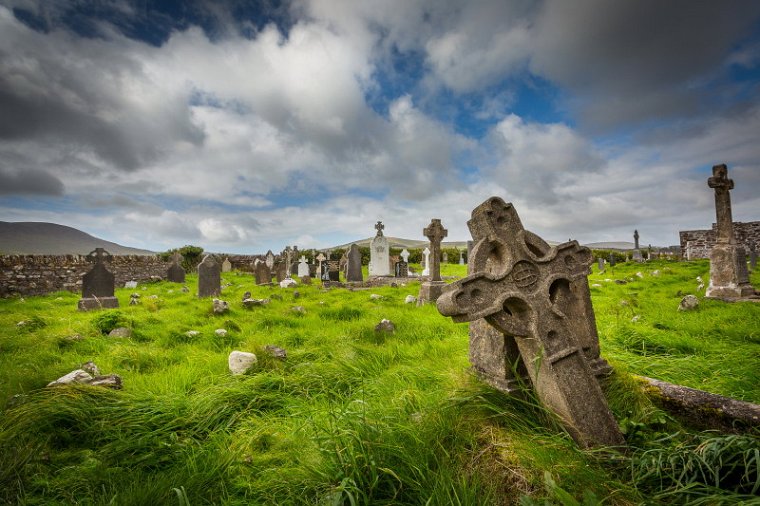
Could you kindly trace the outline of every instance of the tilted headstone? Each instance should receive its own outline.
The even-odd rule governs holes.
[[[401,257],[405,263],[408,263],[408,259],[410,255],[410,254],[406,248],[404,248],[400,254]]]
[[[304,255],[301,255],[298,265],[298,269],[297,274],[299,278],[306,276],[306,277],[310,276],[309,266]]]
[[[409,273],[408,272],[408,263],[404,261],[399,261],[395,263],[394,269],[395,277],[408,277]]]
[[[423,269],[421,275],[424,276],[429,276],[430,274],[430,270],[429,265],[431,250],[427,247],[422,251],[423,257],[422,261]]]
[[[82,289],[82,297],[78,303],[78,309],[81,311],[104,308],[115,308],[119,307],[118,299],[114,296],[115,286],[115,275],[106,269],[105,261],[111,261],[112,257],[104,248],[97,248],[86,256],[87,260],[95,263],[92,269],[83,276]]]
[[[272,282],[272,276],[270,266],[269,268],[265,262],[261,262],[256,265],[254,272],[255,281],[257,285],[270,285]]]
[[[356,244],[352,244],[348,251],[347,258],[346,277],[346,281],[351,282],[363,282],[363,276],[361,262],[361,254],[359,248]]]
[[[710,282],[706,292],[706,297],[733,299],[753,296],[755,292],[749,281],[745,250],[736,240],[733,227],[731,204],[729,191],[734,188],[734,181],[728,178],[728,170],[726,164],[713,166],[712,170],[713,176],[708,179],[708,186],[714,189],[717,221],[716,241],[710,253]]]
[[[210,255],[206,255],[203,260],[198,266],[198,298],[215,296],[219,296],[221,292],[221,265]]]
[[[181,264],[183,257],[179,252],[175,252],[172,256],[172,263],[167,272],[167,280],[171,282],[180,283],[184,283],[186,274],[184,269],[182,268]]]
[[[591,305],[587,277],[593,259],[590,250],[573,241],[551,247],[540,237],[524,229],[514,207],[495,196],[476,207],[468,224],[475,242],[470,259],[470,274],[446,288],[437,303],[438,311],[458,322],[485,320],[501,334],[502,347],[496,342],[484,344],[471,342],[475,352],[489,348],[501,351],[502,355],[495,359],[504,364],[517,364],[517,358],[508,354],[517,351],[542,402],[560,416],[568,430],[579,444],[586,447],[599,445],[614,446],[623,445],[624,441],[617,424],[608,407],[590,364],[599,353],[593,309]],[[477,371],[479,358],[471,349],[471,359]],[[486,357],[485,364],[493,363],[493,357]]]
[[[224,258],[226,259],[223,261],[221,266],[222,272],[230,272],[232,269],[232,265],[228,258]]]
[[[421,305],[428,302],[435,302],[441,294],[446,283],[442,281],[440,273],[440,253],[442,240],[447,237],[448,231],[442,225],[440,219],[432,219],[430,224],[423,230],[423,234],[430,242],[430,248],[425,250],[429,252],[426,256],[427,261],[426,268],[429,271],[430,279],[425,281],[421,284],[417,304]]]
[[[389,245],[388,241],[383,234],[384,225],[379,220],[375,226],[377,233],[370,243],[370,253],[369,276],[390,276],[389,255]]]
[[[270,250],[267,251],[265,258],[265,263],[270,270],[274,268],[275,258],[274,253]]]
[[[616,263],[615,257],[613,253],[610,253],[609,258],[609,263],[611,267],[613,267],[617,264]]]

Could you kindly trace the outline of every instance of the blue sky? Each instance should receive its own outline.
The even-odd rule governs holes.
[[[630,241],[637,228],[643,244],[676,245],[679,230],[709,227],[714,220],[713,196],[705,183],[712,165],[726,162],[737,187],[732,193],[735,221],[760,220],[760,2],[626,1],[389,0],[381,2],[314,0],[245,2],[55,1],[0,0],[0,221],[45,221],[68,225],[121,244],[158,250],[194,243],[212,251],[257,253],[294,244],[302,248],[330,246],[373,235],[375,221],[384,220],[386,235],[418,239],[431,218],[441,218],[451,240],[468,240],[466,222],[473,208],[494,194],[514,203],[526,227],[549,240]]]

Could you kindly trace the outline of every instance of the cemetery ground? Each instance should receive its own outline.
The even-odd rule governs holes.
[[[224,272],[222,297],[231,304],[227,314],[213,315],[211,299],[196,298],[197,275],[187,275],[188,294],[177,284],[162,282],[116,291],[121,309],[78,313],[79,294],[60,292],[46,296],[0,300],[0,503],[27,504],[525,504],[760,504],[760,430],[740,435],[696,430],[656,407],[634,375],[642,375],[756,403],[760,400],[760,304],[702,300],[696,277],[709,280],[709,261],[620,264],[589,276],[602,353],[616,372],[602,384],[610,406],[627,439],[628,451],[582,450],[530,393],[511,397],[482,384],[468,370],[468,327],[441,316],[433,305],[404,304],[406,295],[418,295],[419,283],[351,291],[339,288],[321,291],[318,283],[287,289],[254,286],[251,274]],[[119,374],[124,382],[121,391],[91,386],[44,386],[89,361],[95,362],[103,374]],[[259,359],[252,371],[242,376],[231,376],[226,359],[232,350],[253,351]],[[693,311],[676,311],[683,294],[698,294],[701,304]],[[245,309],[240,301],[247,290],[256,298],[272,298],[268,305]],[[396,323],[395,333],[377,333],[373,327],[385,317]],[[466,266],[444,264],[441,274],[463,276]],[[266,345],[276,345],[288,351],[284,360],[268,355]],[[131,338],[107,337],[114,327],[130,327]],[[132,291],[140,294],[139,305],[128,305]],[[760,273],[754,272],[751,282],[760,287]]]

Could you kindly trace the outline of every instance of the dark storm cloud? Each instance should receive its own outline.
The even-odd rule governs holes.
[[[757,25],[760,14],[760,3],[753,1],[720,2],[639,0],[608,1],[602,0],[584,0],[572,2],[550,0],[538,18],[533,36],[531,70],[570,90],[576,99],[570,103],[591,126],[602,127],[624,123],[700,113],[703,104],[714,99],[715,88],[726,71],[725,62]]]
[[[50,195],[57,196],[63,194],[64,189],[64,185],[58,178],[43,170],[30,168],[18,170],[10,169],[6,167],[0,166],[0,194],[27,194]]]

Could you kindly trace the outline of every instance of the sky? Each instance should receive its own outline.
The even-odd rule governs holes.
[[[726,163],[736,188],[731,192],[734,221],[760,221],[760,1],[641,0],[382,0],[205,1],[95,0],[0,0],[0,221],[44,221],[70,226],[118,244],[160,251],[189,244],[216,252],[261,253],[286,247],[323,248],[372,236],[376,220],[385,223],[385,235],[423,240],[422,228],[440,217],[450,240],[470,240],[466,223],[473,208],[494,194],[514,204],[525,227],[550,241],[631,241],[636,228],[644,245],[678,245],[678,230],[706,229],[715,221],[714,196],[706,181],[714,164]]]

